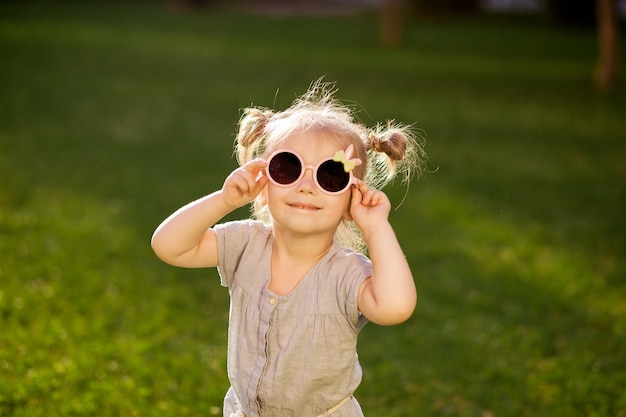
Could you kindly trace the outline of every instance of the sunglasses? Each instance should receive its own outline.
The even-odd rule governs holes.
[[[304,176],[306,169],[312,169],[314,181],[318,187],[326,193],[332,195],[339,194],[347,190],[356,181],[354,176],[351,172],[355,166],[359,165],[363,162],[357,158],[349,159],[352,154],[353,146],[351,145],[344,151],[339,151],[331,158],[323,159],[315,165],[306,165],[302,157],[294,151],[288,150],[278,150],[271,154],[267,161],[266,173],[270,181],[276,185],[284,187],[289,186],[299,181]]]

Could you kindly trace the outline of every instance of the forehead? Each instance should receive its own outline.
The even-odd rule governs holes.
[[[307,162],[314,162],[321,159],[331,157],[338,151],[346,147],[344,140],[337,136],[322,130],[309,130],[307,131],[294,133],[283,140],[278,147],[282,149],[289,149],[294,151],[301,155]]]

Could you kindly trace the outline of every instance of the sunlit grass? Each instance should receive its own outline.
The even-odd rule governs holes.
[[[593,33],[562,32],[533,21],[517,21],[409,22],[403,47],[388,51],[377,46],[376,17],[278,19],[213,10],[192,14],[170,14],[157,3],[17,3],[0,5],[0,400],[0,416],[142,416],[219,415],[227,381],[225,366],[228,298],[215,270],[180,270],[160,263],[150,251],[149,238],[156,225],[175,208],[220,186],[235,164],[231,146],[240,108],[251,104],[282,108],[321,74],[338,83],[339,97],[366,109],[358,115],[367,123],[393,118],[425,130],[431,170],[407,189],[397,184],[386,189],[397,206],[390,216],[414,272],[420,295],[418,310],[406,324],[389,328],[370,325],[363,331],[359,352],[365,376],[357,396],[368,416],[624,416],[626,408],[626,307],[625,286],[626,138],[624,87],[609,95],[596,95],[589,82],[596,53]],[[228,218],[247,216],[245,207]]]

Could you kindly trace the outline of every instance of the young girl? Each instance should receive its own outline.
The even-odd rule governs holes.
[[[333,85],[318,81],[288,109],[280,112],[257,108],[245,109],[239,124],[236,147],[240,167],[229,174],[220,190],[184,206],[167,218],[155,231],[152,240],[153,251],[165,262],[180,267],[218,267],[222,285],[228,287],[231,301],[228,342],[228,373],[231,384],[224,401],[224,417],[304,417],[335,416],[354,417],[363,415],[353,393],[361,381],[361,371],[356,352],[357,336],[368,320],[383,325],[398,324],[408,319],[416,306],[416,291],[411,271],[388,220],[390,201],[379,189],[400,173],[408,181],[413,171],[421,166],[425,154],[407,126],[390,124],[369,129],[354,120],[352,109],[333,99]],[[255,219],[217,224],[228,212],[252,202]],[[371,259],[358,252],[365,248]]]

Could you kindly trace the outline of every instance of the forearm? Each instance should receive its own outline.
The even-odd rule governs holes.
[[[377,320],[383,324],[394,324],[406,320],[412,313],[416,305],[417,297],[415,285],[411,271],[407,261],[394,232],[388,221],[380,221],[376,226],[364,231],[365,240],[373,267],[370,292],[377,314],[382,317]]]
[[[180,256],[192,250],[198,246],[207,230],[235,208],[225,204],[221,191],[218,191],[194,201],[182,207],[172,214],[159,225],[152,236],[151,244],[156,254],[167,263]]]

